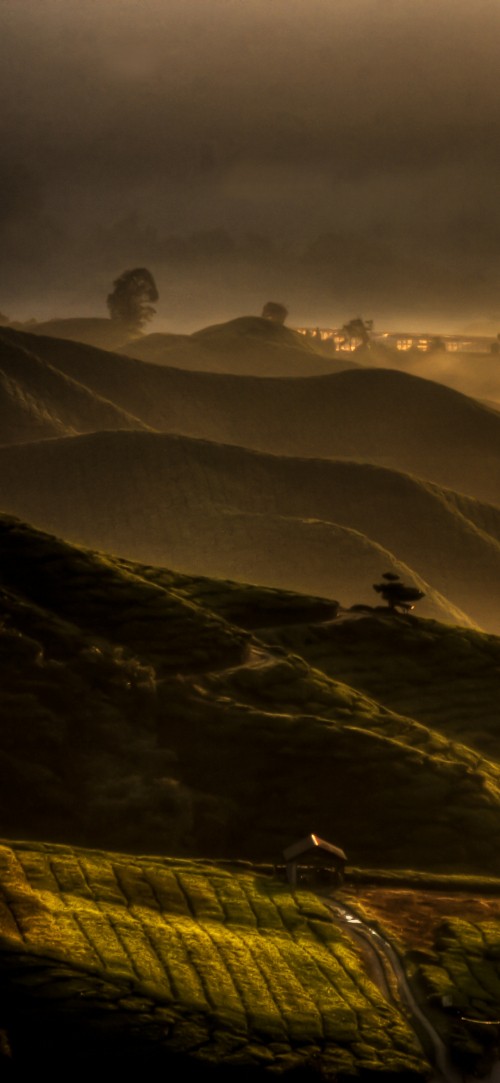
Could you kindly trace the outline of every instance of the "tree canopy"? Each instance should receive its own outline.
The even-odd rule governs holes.
[[[284,324],[289,312],[282,303],[278,302],[268,301],[263,307],[261,315],[264,318],[276,323]]]
[[[394,573],[389,572],[382,575],[383,582],[373,585],[373,589],[382,596],[392,611],[399,609],[406,611],[413,609],[415,603],[425,597],[424,593],[417,588],[406,585],[401,581],[399,576]]]
[[[139,333],[144,325],[153,317],[156,311],[152,303],[158,301],[159,296],[155,281],[150,271],[146,268],[135,268],[123,272],[113,283],[113,291],[107,296],[107,304],[111,319],[121,324],[131,333]]]

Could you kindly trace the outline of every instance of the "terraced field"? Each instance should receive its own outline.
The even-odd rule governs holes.
[[[285,1072],[302,1067],[328,1077],[362,1077],[381,1071],[399,1079],[425,1075],[426,1065],[415,1036],[397,1010],[386,1002],[364,973],[362,964],[320,901],[305,890],[293,893],[270,877],[196,861],[131,857],[59,846],[5,843],[0,850],[2,905],[0,965],[8,993],[0,1020],[19,1066],[44,1065],[50,1056],[52,1069],[60,1066],[76,1041],[83,1065],[97,1055],[164,1066],[191,1058],[195,1066]]]

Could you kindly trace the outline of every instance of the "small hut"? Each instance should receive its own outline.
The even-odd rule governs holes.
[[[297,885],[299,878],[299,867],[301,868],[300,879],[310,883],[342,883],[347,857],[342,849],[320,838],[316,834],[311,834],[283,850],[286,866],[287,881],[293,886]]]

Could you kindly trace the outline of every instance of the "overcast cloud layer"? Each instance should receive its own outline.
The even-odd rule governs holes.
[[[459,326],[481,316],[500,320],[500,107],[499,79],[500,3],[491,0],[337,0],[0,0],[2,162],[0,224],[4,285],[0,307],[12,316],[67,314],[83,310],[104,314],[103,301],[112,278],[128,265],[148,264],[159,283],[163,324],[176,330],[259,308],[268,295],[287,302],[297,321],[335,323],[359,312],[377,319]]]

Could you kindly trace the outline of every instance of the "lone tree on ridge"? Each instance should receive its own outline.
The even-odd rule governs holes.
[[[288,315],[288,311],[282,303],[269,301],[263,307],[261,317],[273,322],[283,325],[285,322]]]
[[[399,609],[405,612],[413,610],[415,603],[423,598],[425,594],[417,588],[405,585],[396,574],[389,572],[382,575],[384,582],[373,585],[373,589],[380,594],[387,603],[390,610],[394,612]]]
[[[107,296],[107,304],[111,319],[120,324],[130,333],[140,333],[144,324],[151,320],[156,311],[152,303],[158,301],[159,296],[155,281],[150,271],[146,268],[135,268],[123,272],[113,283],[113,291]]]

